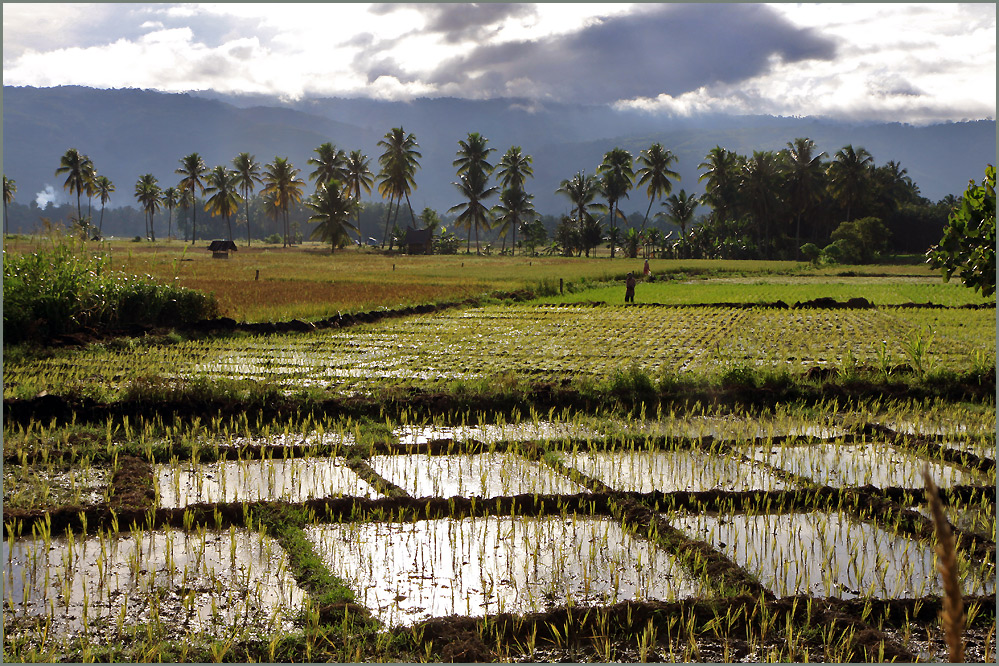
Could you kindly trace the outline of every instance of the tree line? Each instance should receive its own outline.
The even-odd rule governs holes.
[[[561,182],[556,192],[566,197],[569,213],[556,218],[537,213],[526,184],[533,176],[532,157],[512,145],[494,166],[487,138],[473,131],[457,143],[454,185],[462,200],[442,215],[427,208],[417,217],[410,202],[422,156],[415,136],[400,127],[390,129],[379,142],[378,173],[373,172],[370,158],[358,150],[348,152],[327,141],[307,161],[314,190],[306,197],[307,182],[285,156],[262,165],[252,154],[241,152],[228,164],[209,167],[197,152],[181,157],[175,171],[179,182],[164,189],[152,174],[141,174],[134,185],[134,196],[144,217],[145,239],[156,240],[156,213],[167,209],[167,236],[173,236],[174,209],[179,211],[178,229],[192,244],[198,241],[198,210],[208,214],[216,233],[220,219],[228,239],[234,240],[232,220],[241,213],[249,246],[255,229],[277,229],[285,247],[296,242],[301,234],[290,218],[312,225],[311,237],[330,243],[331,250],[361,238],[362,211],[384,213],[380,244],[390,250],[401,241],[400,212],[410,227],[431,227],[447,240],[440,249],[455,250],[455,236],[443,223],[465,232],[465,250],[470,253],[473,234],[478,254],[481,234],[490,233],[502,252],[521,250],[585,256],[604,244],[615,253],[714,258],[749,258],[869,261],[890,250],[920,252],[937,240],[958,199],[950,195],[936,204],[922,197],[906,170],[893,160],[879,167],[865,148],[846,145],[830,158],[808,138],[797,138],[780,151],[756,151],[749,157],[715,146],[698,166],[705,194],[698,196],[673,189],[681,177],[674,168],[677,156],[657,142],[635,156],[621,147],[608,151],[592,173],[580,171]],[[64,188],[77,198],[73,225],[89,237],[102,237],[105,207],[116,187],[86,155],[71,147],[61,158],[55,174],[65,176]],[[640,222],[622,212],[621,203],[639,191],[649,200]],[[5,232],[8,204],[14,201],[16,184],[4,176]],[[361,201],[374,188],[387,205]],[[94,224],[94,199],[101,205],[98,221]]]

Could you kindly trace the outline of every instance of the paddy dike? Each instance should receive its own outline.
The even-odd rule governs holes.
[[[845,382],[838,381],[835,369],[815,367],[803,374],[801,382],[783,382],[776,386],[724,383],[719,385],[685,384],[639,393],[623,390],[596,397],[573,386],[571,380],[525,382],[515,393],[456,395],[447,391],[410,388],[389,390],[385,395],[298,399],[272,394],[247,401],[201,394],[187,396],[183,387],[151,391],[150,397],[133,397],[110,403],[83,397],[46,394],[27,399],[4,398],[2,411],[6,422],[25,425],[33,421],[46,423],[105,422],[109,419],[133,418],[191,419],[234,418],[250,413],[271,421],[295,417],[382,417],[387,413],[407,411],[417,418],[475,412],[510,415],[530,406],[541,412],[566,410],[592,414],[610,408],[633,413],[689,409],[698,404],[724,407],[765,408],[775,404],[796,402],[810,406],[831,402],[857,405],[874,401],[935,399],[989,403],[995,400],[995,370],[931,384],[907,382],[901,379],[886,383],[874,379],[874,368],[861,368],[870,378],[861,377]]]

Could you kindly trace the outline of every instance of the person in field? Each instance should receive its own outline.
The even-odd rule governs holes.
[[[636,280],[632,272],[627,273],[626,286],[625,303],[629,302],[633,303],[634,299]]]
[[[648,259],[645,259],[643,271],[643,275],[647,277],[649,276],[651,272],[649,263]]]

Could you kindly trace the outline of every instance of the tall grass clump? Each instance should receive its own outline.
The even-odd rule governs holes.
[[[111,270],[107,257],[91,253],[80,243],[71,239],[55,238],[49,247],[41,248],[30,254],[12,254],[5,250],[3,258],[3,330],[5,344],[75,332],[87,328],[104,328],[127,324],[170,325],[182,324],[218,315],[219,309],[214,296],[183,288],[155,283],[151,277],[130,275]]]

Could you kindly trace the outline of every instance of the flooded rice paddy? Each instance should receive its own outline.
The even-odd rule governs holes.
[[[358,601],[376,612],[388,625],[409,624],[432,617],[535,612],[566,605],[607,605],[623,600],[669,600],[709,594],[704,585],[661,549],[624,531],[615,520],[580,516],[527,518],[495,517],[419,521],[412,523],[378,523],[313,526],[306,531],[331,569],[358,589]]]
[[[688,414],[650,419],[584,417],[504,423],[445,423],[350,425],[211,438],[203,431],[195,438],[197,450],[220,452],[218,461],[177,460],[149,465],[153,491],[148,520],[166,522],[183,513],[185,528],[121,526],[122,530],[14,537],[11,525],[4,549],[4,631],[38,641],[85,637],[105,643],[144,626],[174,638],[223,632],[257,635],[300,631],[309,620],[310,593],[297,583],[287,551],[255,519],[240,522],[260,505],[311,506],[299,531],[320,562],[385,629],[392,630],[443,618],[562,612],[568,608],[606,608],[620,602],[653,603],[717,599],[732,594],[731,571],[743,571],[778,598],[795,595],[846,600],[936,598],[943,594],[928,534],[894,530],[892,517],[768,504],[771,497],[805,498],[818,487],[878,499],[880,489],[912,488],[906,507],[928,516],[920,500],[925,466],[941,488],[961,490],[945,510],[965,546],[974,538],[995,543],[995,506],[968,496],[968,489],[994,487],[995,473],[934,458],[933,448],[950,449],[953,442],[895,435],[861,427],[864,415],[775,415],[759,419],[736,415]],[[50,498],[66,497],[59,480],[77,488],[98,509],[114,491],[109,467],[95,466],[70,477],[50,464],[5,471],[5,496],[51,481]],[[965,595],[995,594],[994,556],[979,549],[958,553]],[[695,493],[705,505],[696,512],[661,507]],[[958,445],[986,454],[990,439],[956,437]],[[716,573],[703,572],[704,551],[691,558],[692,543],[706,545]],[[733,496],[759,498],[744,514],[729,508]],[[532,496],[551,502],[518,512],[516,500],[529,505]],[[420,507],[436,502],[444,515],[419,514]],[[659,518],[680,536],[660,537]]]
[[[813,445],[748,447],[745,452],[749,458],[770,463],[796,475],[810,478],[817,483],[834,487],[873,485],[879,487],[922,488],[924,484],[922,473],[927,465],[938,486],[942,488],[960,484],[986,484],[991,482],[985,475],[945,463],[925,460],[887,444],[873,443],[860,444],[822,443]],[[993,474],[991,483],[995,483]]]
[[[667,515],[670,523],[696,537],[705,540],[757,576],[765,586],[778,596],[804,594],[821,597],[917,598],[932,594],[943,594],[934,563],[933,549],[928,545],[892,534],[878,527],[837,512],[810,512],[766,515],[733,514],[729,515]],[[995,568],[983,571],[965,562],[961,577],[964,594],[992,594],[995,589]]]
[[[151,377],[175,381],[205,378],[264,382],[291,390],[308,388],[359,394],[386,383],[415,384],[479,379],[507,372],[551,380],[573,375],[607,378],[633,364],[654,375],[664,371],[716,372],[719,367],[743,365],[782,368],[798,372],[814,367],[840,367],[848,358],[875,368],[880,354],[887,353],[896,364],[907,361],[906,345],[931,322],[935,335],[924,362],[938,368],[966,368],[976,352],[995,358],[995,313],[989,309],[937,312],[932,320],[919,311],[885,308],[854,310],[642,307],[606,308],[596,318],[590,305],[492,305],[386,320],[348,329],[252,338],[192,340],[145,350],[140,364],[134,354],[94,348],[54,360],[42,359],[26,367],[4,367],[5,388],[33,394],[43,389],[74,385],[83,377],[103,377],[106,389],[121,390]]]
[[[573,454],[566,459],[571,466],[619,491],[626,491],[639,493],[718,490],[729,491],[758,490],[781,490],[793,487],[762,465],[742,461],[728,455],[694,450],[673,450],[667,451],[594,452]]]
[[[264,500],[274,500],[300,503],[310,499],[344,496],[371,497],[379,494],[344,463],[344,458],[309,457],[305,458],[222,461],[194,465],[182,464],[156,465],[156,484],[160,508],[184,507],[196,503],[249,502]]]
[[[484,453],[460,455],[381,455],[370,458],[368,463],[376,472],[414,497],[493,497],[535,493],[540,494],[571,494],[586,492],[585,488],[560,475],[542,464],[511,453]]]
[[[291,628],[290,619],[300,611],[305,596],[289,573],[286,555],[273,539],[247,530],[235,529],[225,531],[140,530],[129,533],[43,538],[16,538],[3,540],[3,603],[5,627],[63,636],[86,634],[107,638],[123,634],[125,629],[148,625],[174,635],[211,631],[216,626],[249,628],[259,633]]]

